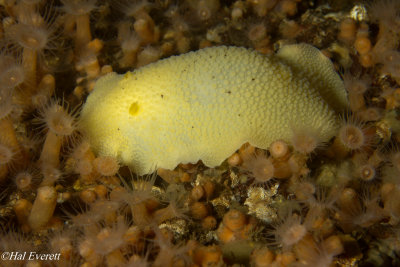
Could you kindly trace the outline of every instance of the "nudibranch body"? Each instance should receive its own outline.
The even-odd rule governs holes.
[[[255,51],[243,48],[222,46],[202,49],[198,51],[164,59],[123,75],[112,73],[98,80],[81,113],[80,127],[98,154],[114,156],[141,175],[153,171],[155,167],[172,169],[180,163],[203,161],[205,165],[212,167],[220,164],[244,143],[248,142],[254,146],[267,149],[272,141],[280,139],[290,142],[295,130],[304,129],[316,133],[320,141],[327,141],[334,135],[337,128],[337,112],[345,108],[347,104],[345,89],[341,80],[334,70],[332,63],[317,49],[308,44],[284,46],[276,55],[265,56]]]

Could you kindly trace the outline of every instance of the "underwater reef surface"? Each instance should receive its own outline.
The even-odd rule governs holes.
[[[350,1],[254,0],[241,1],[203,0],[194,1],[146,0],[73,1],[5,0],[0,2],[0,163],[0,266],[395,266],[400,265],[400,199],[400,125],[399,120],[400,92],[400,2],[394,0]],[[209,166],[202,162],[182,162],[172,170],[153,165],[151,173],[141,176],[120,161],[122,155],[102,153],[97,143],[95,148],[83,130],[80,114],[98,79],[112,73],[141,72],[145,66],[162,59],[213,46],[232,46],[249,48],[274,60],[279,50],[301,42],[318,48],[340,76],[347,94],[346,109],[333,108],[337,121],[330,136],[320,139],[320,133],[300,123],[289,129],[292,133],[277,138],[267,147],[262,148],[253,143],[243,143],[218,166]],[[174,157],[176,150],[186,151],[179,142],[168,151],[154,149],[154,159]],[[278,116],[267,129],[276,129],[289,118]],[[203,133],[229,125],[228,121],[219,121],[216,125],[202,129]],[[284,68],[305,73],[308,63],[299,69],[287,61]],[[129,105],[129,113],[135,115],[141,112],[139,105]],[[232,138],[237,130],[227,128],[226,139]],[[209,154],[219,146],[210,140]],[[162,140],[145,139],[147,143],[163,144]],[[315,84],[320,78],[312,77],[306,83]],[[191,121],[182,121],[181,125],[191,127]],[[100,142],[103,147],[111,146],[110,142]],[[184,109],[177,103],[176,113]],[[191,138],[185,137],[187,144],[194,142]],[[241,129],[249,127],[245,119]],[[215,122],[211,116],[209,125]]]

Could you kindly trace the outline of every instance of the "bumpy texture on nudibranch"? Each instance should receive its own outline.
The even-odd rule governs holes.
[[[344,88],[340,78],[335,72],[331,63],[319,50],[309,45],[302,44],[286,46],[276,55],[266,56],[244,48],[222,46],[209,48],[165,59],[123,75],[112,73],[98,80],[82,111],[80,125],[95,150],[102,155],[114,156],[141,175],[152,171],[157,167],[172,169],[180,163],[196,162],[201,159],[205,165],[212,167],[220,164],[244,143],[248,142],[254,146],[267,149],[273,141],[280,139],[290,142],[294,130],[304,130],[316,133],[320,141],[326,141],[334,135],[337,128],[337,112],[345,107],[347,102]]]

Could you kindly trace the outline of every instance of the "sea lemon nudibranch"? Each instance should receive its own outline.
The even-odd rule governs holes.
[[[95,151],[102,155],[115,156],[124,164],[128,165],[139,175],[153,171],[155,167],[172,169],[180,163],[196,162],[201,159],[205,165],[212,167],[220,164],[244,143],[248,142],[254,146],[266,149],[274,141],[281,138],[289,143],[296,128],[314,132],[320,141],[327,141],[334,135],[338,125],[337,111],[345,108],[347,104],[345,89],[339,76],[335,73],[332,63],[317,49],[309,45],[302,44],[283,47],[276,55],[265,56],[255,51],[243,48],[222,46],[207,48],[185,54],[164,59],[128,73],[121,75],[111,73],[97,81],[82,110],[80,122],[81,129],[87,136]]]

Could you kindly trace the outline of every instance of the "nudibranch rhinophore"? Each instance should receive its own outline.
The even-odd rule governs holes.
[[[223,46],[207,48],[177,56],[173,56],[121,75],[114,73],[108,74],[97,81],[93,91],[89,96],[81,112],[80,125],[82,131],[88,137],[93,149],[102,155],[115,156],[139,175],[151,172],[157,167],[172,169],[180,163],[194,163],[201,159],[205,165],[212,167],[219,165],[244,143],[248,142],[254,146],[266,149],[274,140],[281,139],[290,143],[295,129],[303,129],[316,133],[320,141],[327,141],[334,135],[338,125],[337,112],[347,107],[347,98],[343,83],[335,71],[331,62],[318,49],[305,44],[283,46],[276,54],[267,56],[245,48]]]

